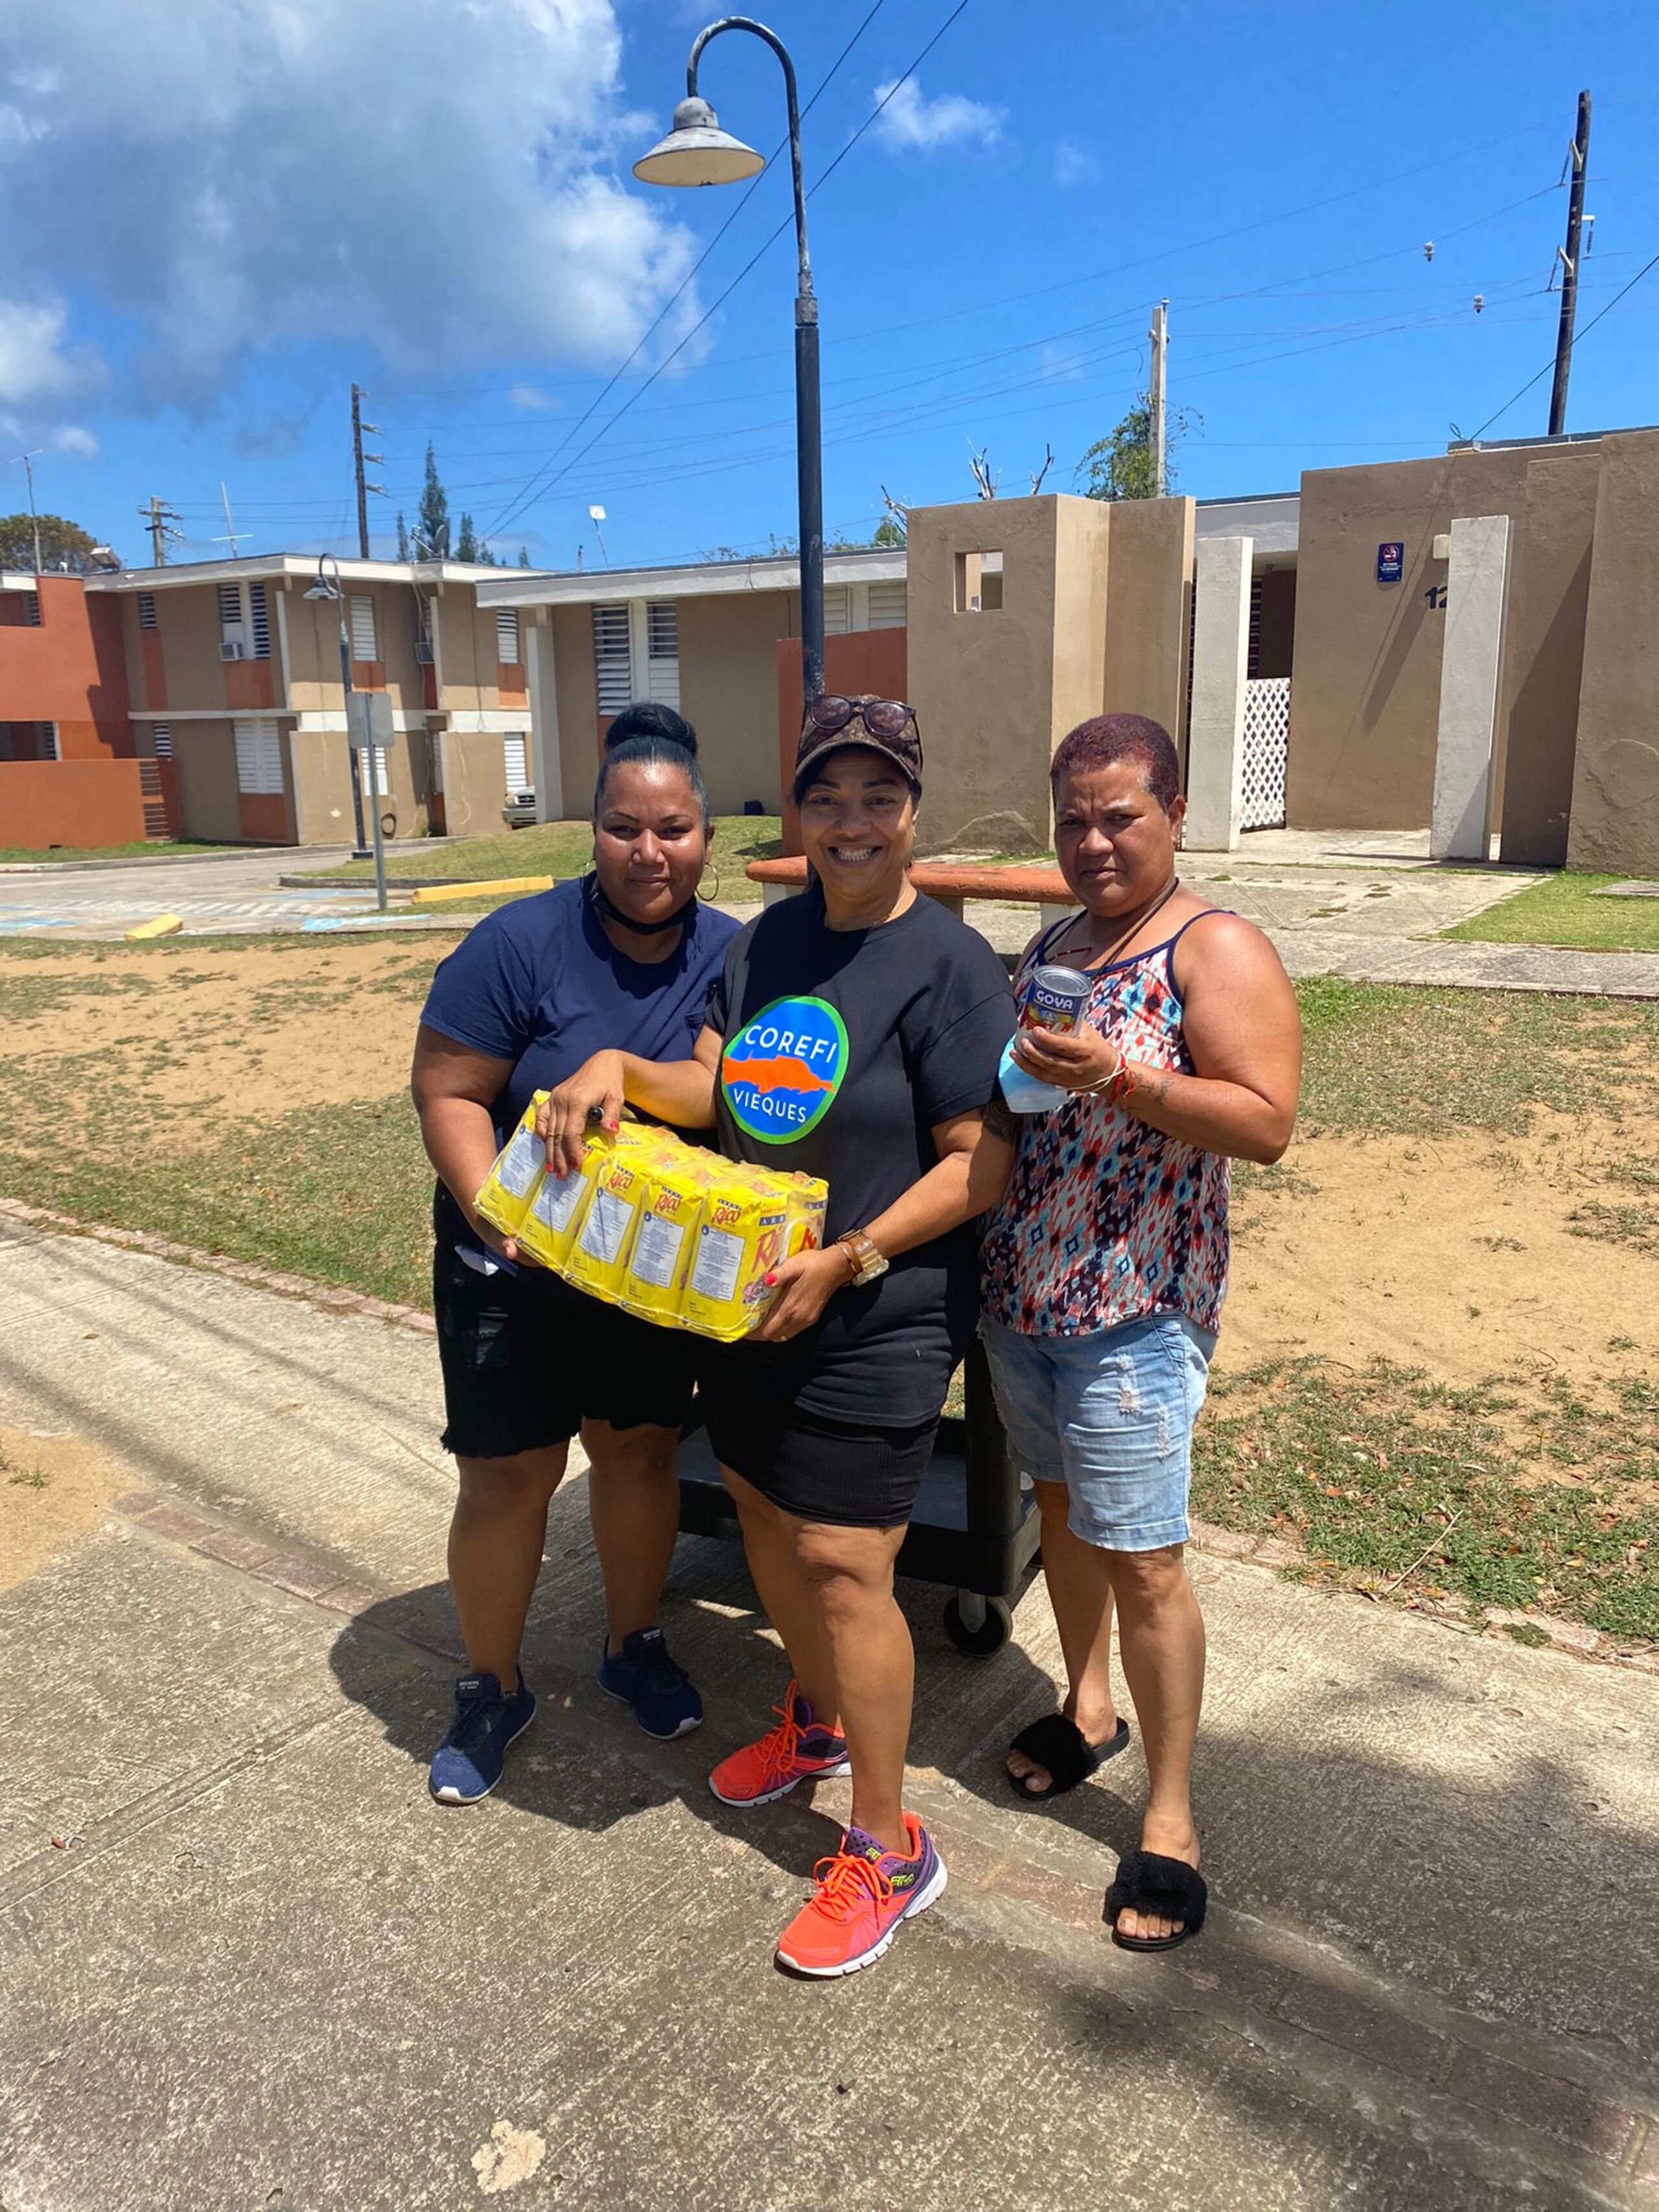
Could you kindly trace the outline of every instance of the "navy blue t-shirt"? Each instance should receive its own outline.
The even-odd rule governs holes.
[[[716,909],[698,903],[686,917],[679,945],[669,957],[654,964],[635,961],[615,947],[593,909],[586,878],[511,902],[483,920],[436,969],[422,1015],[422,1023],[471,1049],[513,1063],[511,1074],[492,1108],[498,1146],[504,1144],[536,1091],[553,1088],[601,1049],[614,1048],[665,1063],[689,1059],[702,1027],[708,993],[740,925]],[[454,1242],[471,1243],[463,1218],[447,1193],[441,1193],[437,1226]]]

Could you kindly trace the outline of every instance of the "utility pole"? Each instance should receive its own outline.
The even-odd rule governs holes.
[[[1152,465],[1152,495],[1161,497],[1165,495],[1167,478],[1166,437],[1166,362],[1168,338],[1167,303],[1165,299],[1154,310],[1150,336],[1152,346],[1149,398]]]
[[[368,395],[354,382],[351,388],[351,413],[360,557],[368,559],[370,550],[367,501],[368,493],[384,496],[384,488],[366,483],[365,465],[383,466],[381,456],[364,453],[363,441],[364,434],[380,435],[378,426],[362,421],[361,402]]]
[[[147,505],[137,511],[149,530],[152,538],[153,566],[167,566],[168,538],[179,534],[176,527],[180,518],[158,497],[153,495]]]
[[[1573,342],[1591,110],[1591,94],[1587,88],[1578,94],[1575,136],[1570,153],[1571,173],[1565,244],[1562,254],[1562,295],[1547,434],[1557,436],[1565,431],[1571,358]]]
[[[34,449],[29,453],[16,458],[26,471],[28,501],[32,523],[35,574],[39,576],[43,569],[39,524],[33,490],[32,461],[43,449]]]

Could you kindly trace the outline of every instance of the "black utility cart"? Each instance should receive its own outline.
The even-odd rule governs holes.
[[[1040,1528],[1033,1497],[1011,1456],[994,1401],[984,1352],[975,1339],[963,1365],[964,1414],[945,1417],[896,1567],[898,1575],[940,1585],[951,1590],[944,1611],[944,1626],[953,1644],[969,1656],[987,1656],[1001,1649],[1011,1635],[1012,1610],[1036,1562]],[[738,1522],[695,1407],[678,1453],[681,1531],[706,1536],[737,1538]]]

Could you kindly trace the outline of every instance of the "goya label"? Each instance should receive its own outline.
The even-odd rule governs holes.
[[[763,1142],[781,1144],[797,1140],[817,1125],[831,1106],[847,1074],[849,1056],[847,1029],[839,1011],[823,999],[801,996],[777,1000],[744,1024],[724,1048],[720,1073],[722,1091],[735,1122],[745,1133]]]

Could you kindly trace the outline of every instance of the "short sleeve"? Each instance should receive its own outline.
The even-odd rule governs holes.
[[[441,964],[434,975],[422,1015],[422,1023],[472,1050],[516,1065],[534,1038],[535,984],[526,946],[506,919],[510,909],[502,909],[482,921]]]
[[[976,933],[963,932],[966,941],[942,966],[939,981],[923,1001],[927,1027],[913,1057],[915,1093],[922,1121],[931,1127],[960,1115],[983,1109],[994,1097],[1001,1055],[1014,1028],[1012,989],[999,956]]]

